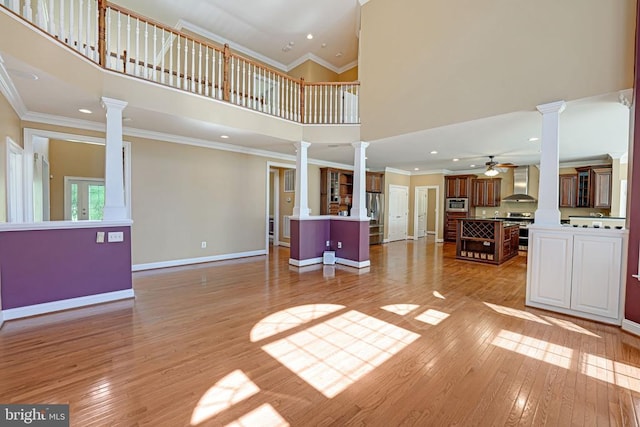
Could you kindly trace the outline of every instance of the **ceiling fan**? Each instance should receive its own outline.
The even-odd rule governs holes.
[[[505,172],[507,168],[515,168],[519,166],[511,163],[499,163],[494,160],[495,156],[491,155],[487,157],[489,157],[489,161],[484,164],[488,167],[484,173],[487,177],[488,176],[492,177],[497,175],[501,172]]]

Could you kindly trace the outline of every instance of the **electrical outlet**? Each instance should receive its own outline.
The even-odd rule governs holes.
[[[97,232],[96,239],[96,243],[104,243],[105,237],[105,232]]]
[[[202,241],[201,244],[201,248],[203,249],[207,248],[207,243],[206,241]]]
[[[326,242],[326,247],[330,247],[330,242],[328,239]]]
[[[123,242],[124,240],[124,233],[122,232],[108,232],[107,236],[108,242]]]
[[[341,249],[342,247],[342,242],[338,242],[337,245],[338,249]]]

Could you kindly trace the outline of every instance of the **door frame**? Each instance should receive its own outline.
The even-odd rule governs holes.
[[[267,254],[269,250],[269,200],[271,192],[270,183],[270,173],[272,173],[272,169],[276,170],[274,182],[274,187],[279,189],[279,169],[296,169],[296,164],[267,161],[266,170],[266,181],[265,185],[266,189],[265,210],[265,249]],[[282,246],[282,244],[279,240],[280,235],[279,234],[280,229],[279,224],[280,219],[279,204],[279,191],[274,191],[274,231],[273,246]]]
[[[440,187],[436,185],[430,185],[426,186],[416,186],[414,196],[414,216],[413,239],[418,240],[417,234],[418,212],[418,196],[419,190],[424,189],[427,193],[427,219],[430,213],[428,208],[429,206],[429,190],[435,190],[435,208],[435,231],[436,243],[438,240],[438,236],[437,238],[439,223],[439,216],[440,208],[439,204],[440,200]],[[430,233],[426,227],[425,232],[425,237]]]
[[[26,222],[27,216],[27,189],[25,177],[26,173],[25,150],[11,138],[7,136],[6,139],[6,169],[5,176],[6,198],[6,218],[7,222]],[[17,201],[21,209],[21,218],[13,218],[11,211],[11,206],[15,203],[12,197],[12,191],[10,191],[9,173],[11,158],[11,154],[15,154],[21,156],[21,180],[18,186],[21,190],[21,200]]]
[[[65,221],[71,221],[70,215],[71,216],[69,200],[71,187],[70,186],[70,181],[82,181],[91,182],[102,183],[103,187],[105,186],[105,178],[84,177],[68,176],[64,176],[63,196],[64,214]]]
[[[391,197],[392,189],[399,189],[406,190],[407,196],[407,204],[406,208],[407,214],[405,230],[405,240],[407,240],[408,234],[408,222],[409,200],[409,186],[390,184],[388,188],[389,188],[388,192],[389,196],[388,198],[387,223],[389,225],[385,226],[387,237],[384,243],[393,241],[389,239],[390,234],[391,216]],[[403,239],[398,240],[392,240],[395,241],[399,241]]]

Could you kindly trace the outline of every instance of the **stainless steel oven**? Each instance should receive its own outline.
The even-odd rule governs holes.
[[[445,206],[447,212],[468,212],[468,198],[447,198]]]

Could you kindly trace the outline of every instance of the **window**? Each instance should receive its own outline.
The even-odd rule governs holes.
[[[284,171],[284,192],[294,192],[295,190],[295,170],[293,169],[288,169]]]
[[[86,220],[102,220],[103,216],[105,189],[104,180],[96,178],[87,178],[65,177],[65,220],[77,221]]]

